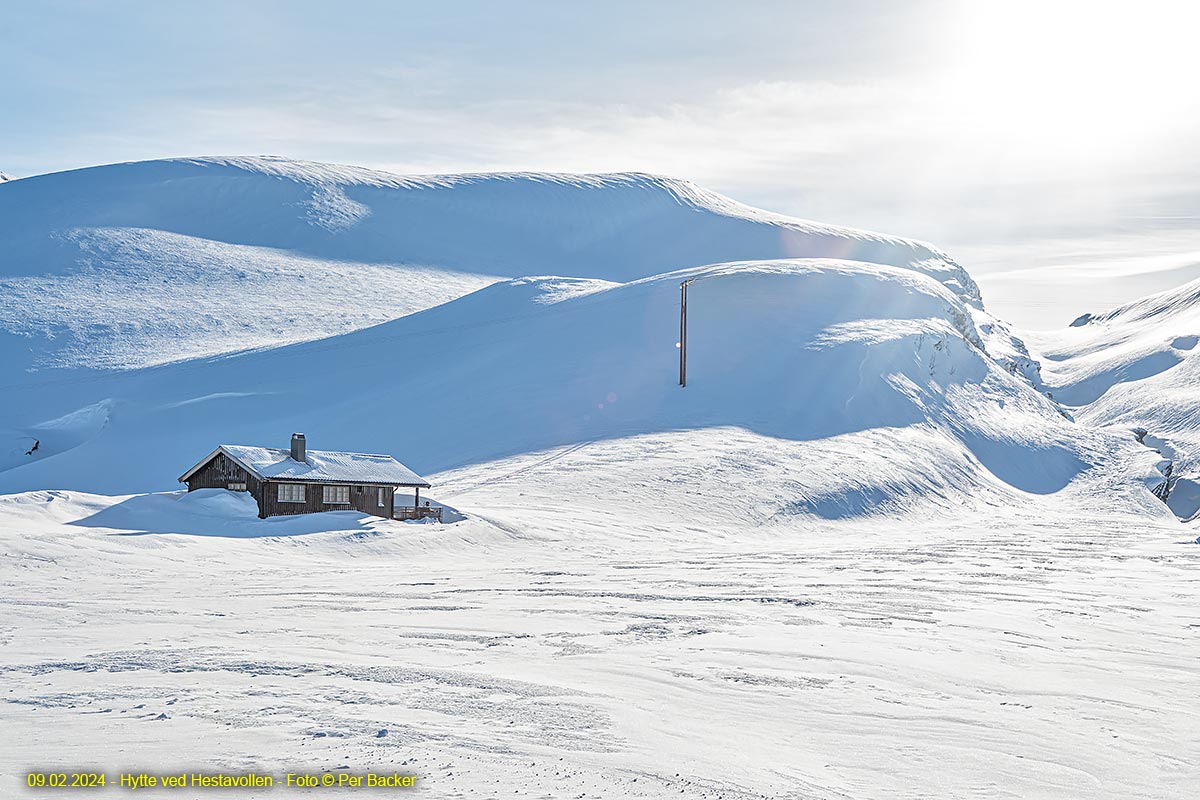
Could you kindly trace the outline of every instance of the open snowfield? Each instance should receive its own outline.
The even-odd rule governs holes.
[[[436,797],[1188,797],[1200,781],[1197,763],[1200,621],[1195,605],[1200,549],[1172,522],[995,507],[990,514],[750,527],[725,517],[711,498],[656,509],[651,487],[632,504],[587,483],[584,461],[628,457],[597,446],[549,454],[482,488],[477,482],[505,465],[438,476],[439,500],[474,510],[472,519],[452,525],[383,522],[337,513],[316,533],[310,520],[228,521],[236,505],[214,496],[113,499],[75,493],[30,493],[0,501],[4,577],[0,591],[5,747],[0,767],[10,788],[28,768],[73,765],[119,770],[221,767],[234,771],[396,770],[420,775],[420,795]],[[564,483],[574,483],[574,506],[560,502]]]
[[[0,777],[0,796],[19,796],[29,769],[185,772],[392,771],[415,774],[426,797],[964,798],[1193,798],[1200,783],[1200,577],[1200,416],[1195,285],[1134,302],[1065,330],[1027,336],[992,316],[966,270],[930,244],[776,216],[674,179],[645,175],[506,174],[412,177],[278,159],[210,158],[125,164],[6,182],[0,188]],[[279,447],[297,430],[316,448],[390,453],[429,479],[448,523],[404,523],[344,512],[259,520],[248,496],[219,490],[178,493],[176,477],[220,443]],[[689,280],[688,387],[678,386],[680,282]],[[278,788],[237,797],[331,796]]]

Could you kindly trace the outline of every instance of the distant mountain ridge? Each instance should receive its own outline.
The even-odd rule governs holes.
[[[1058,332],[1038,334],[1032,340],[1043,359],[1046,380],[1057,399],[1078,409],[1077,416],[1083,423],[1129,430],[1171,462],[1168,502],[1182,519],[1200,515],[1200,368],[1197,345],[1200,341],[1200,279],[1096,314],[1084,315],[1074,326]]]
[[[401,176],[368,169],[264,157],[214,157],[124,163],[25,178],[17,194],[0,198],[8,228],[20,224],[35,232],[67,225],[152,228],[244,245],[279,247],[316,256],[439,264],[470,255],[468,267],[479,272],[479,262],[509,266],[514,258],[529,266],[592,267],[600,260],[609,280],[643,277],[662,268],[729,261],[734,257],[840,257],[904,267],[947,256],[926,243],[833,225],[814,223],[756,209],[682,180],[640,173],[595,174],[493,173],[429,176]],[[629,238],[631,233],[653,234],[652,225],[695,234],[698,238],[671,240],[665,251],[660,237]],[[978,300],[978,290],[963,269],[952,266],[945,271],[963,283],[962,291]],[[491,234],[486,242],[463,242],[464,233]],[[561,264],[558,259],[569,252],[575,263]],[[707,233],[703,225],[720,225],[720,229]],[[51,210],[40,203],[52,198]]]

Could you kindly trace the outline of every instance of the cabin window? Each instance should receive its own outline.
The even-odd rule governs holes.
[[[378,508],[383,508],[386,506],[385,501],[385,492],[384,488],[380,487],[377,491],[378,503]]]
[[[247,489],[247,485],[243,482],[238,483],[228,483],[226,488],[230,491],[239,492],[245,492]]]
[[[305,486],[302,484],[285,484],[281,483],[278,487],[278,498],[279,502],[292,503],[305,503]]]
[[[323,499],[326,504],[349,504],[349,486],[323,486]]]

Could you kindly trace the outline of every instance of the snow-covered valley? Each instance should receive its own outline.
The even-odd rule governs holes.
[[[1200,332],[1192,286],[1132,304],[1063,331],[1023,334],[990,315],[966,269],[929,244],[771,215],[677,180],[647,176],[478,175],[417,178],[276,159],[195,159],[118,165],[6,182],[0,193],[0,672],[5,676],[0,721],[16,743],[0,754],[0,780],[15,786],[32,767],[408,770],[429,797],[1190,797],[1200,773],[1189,753],[1200,742],[1196,530],[1186,521],[1200,508],[1200,431],[1190,359]],[[247,496],[220,490],[174,491],[179,474],[220,442],[280,446],[297,430],[317,446],[394,455],[431,480],[430,496],[461,521],[408,523],[339,512],[260,520]],[[680,283],[689,279],[687,388],[678,385]]]

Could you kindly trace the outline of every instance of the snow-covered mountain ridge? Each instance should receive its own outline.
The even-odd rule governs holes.
[[[4,355],[4,448],[0,450],[0,492],[55,487],[117,493],[169,487],[181,464],[220,441],[275,445],[283,429],[305,430],[325,447],[393,452],[421,471],[433,472],[584,445],[597,451],[638,436],[679,445],[675,432],[748,431],[761,439],[743,447],[730,480],[759,519],[877,513],[931,503],[946,506],[1084,494],[1153,514],[1161,511],[1147,490],[1163,481],[1160,459],[1127,431],[1080,425],[1046,396],[1038,363],[1007,325],[989,315],[969,274],[944,253],[922,242],[794,219],[752,208],[684,181],[642,174],[591,175],[507,174],[406,177],[370,170],[267,158],[208,158],[121,164],[23,179],[0,188],[0,233],[10,245],[0,257],[0,354]],[[689,387],[676,386],[679,282],[694,278],[689,316]],[[122,463],[121,470],[97,471],[96,463]]]
[[[833,257],[907,267],[931,274],[974,303],[979,291],[966,272],[933,247],[910,240],[808,222],[754,209],[684,181],[641,174],[592,175],[510,174],[404,177],[370,170],[263,158],[215,158],[135,162],[32,177],[4,185],[0,193],[0,292],[0,354],[22,369],[67,364],[121,369],[334,335],[445,302],[503,277],[558,275],[627,281],[675,269],[734,260],[800,257]]]

